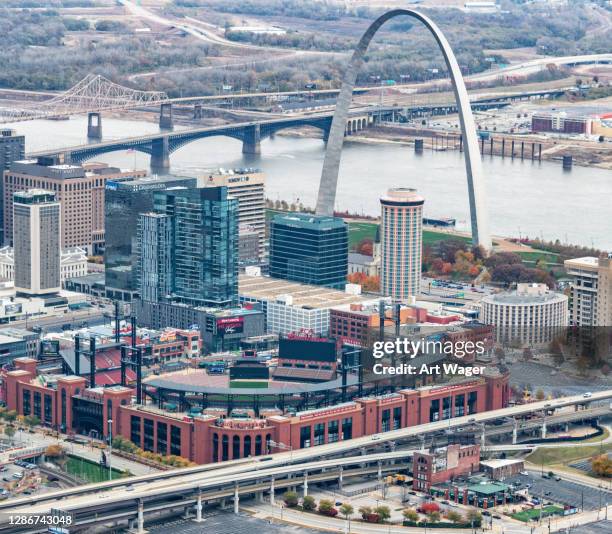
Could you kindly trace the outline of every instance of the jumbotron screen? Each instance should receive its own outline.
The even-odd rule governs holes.
[[[335,340],[315,339],[301,339],[279,338],[279,358],[288,359],[334,362],[337,360],[336,344]]]

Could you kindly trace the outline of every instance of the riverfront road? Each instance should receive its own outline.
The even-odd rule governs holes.
[[[22,498],[0,503],[0,513],[9,509],[30,509],[33,505],[39,511],[50,510],[61,498],[63,506],[83,506],[95,499],[99,505],[101,495],[119,495],[132,501],[137,487],[145,494],[163,490],[170,500],[204,484],[227,484],[227,480],[235,482],[242,481],[250,473],[257,472],[262,478],[269,477],[274,468],[286,473],[291,469],[304,470],[311,469],[314,461],[328,458],[333,467],[347,460],[346,456],[354,452],[364,453],[370,450],[393,446],[403,440],[416,439],[420,436],[477,423],[484,423],[507,417],[516,417],[552,409],[612,400],[612,389],[606,391],[596,392],[586,399],[583,395],[562,398],[551,401],[541,401],[482,413],[429,423],[350,440],[256,458],[235,460],[217,464],[213,464],[100,483],[54,492],[39,496]],[[396,458],[403,458],[409,453],[403,450],[394,452]],[[108,497],[103,497],[104,503]]]

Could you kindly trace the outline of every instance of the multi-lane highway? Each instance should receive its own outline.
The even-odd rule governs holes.
[[[325,478],[322,474],[333,468],[335,474],[328,479],[338,477],[338,468],[342,465],[348,469],[358,465],[382,462],[381,469],[388,470],[392,460],[397,461],[410,455],[408,450],[397,450],[390,452],[379,452],[407,440],[417,440],[419,436],[473,424],[484,423],[502,418],[523,416],[531,413],[612,400],[612,390],[596,392],[587,397],[583,395],[562,398],[551,401],[543,401],[410,427],[370,436],[252,459],[245,459],[166,472],[74,488],[31,497],[12,500],[0,504],[0,512],[8,510],[44,512],[59,507],[77,512],[86,520],[89,508],[97,513],[109,503],[129,503],[127,515],[134,513],[134,502],[161,498],[162,502],[156,502],[156,506],[185,505],[184,499],[194,492],[205,491],[209,499],[240,493],[252,493],[270,485],[271,478],[279,478],[279,488],[297,484],[298,479],[282,482],[280,478],[299,473],[314,472]],[[254,488],[246,482],[259,480],[262,485]],[[348,456],[355,451],[362,454],[354,457]],[[357,469],[355,474],[363,474]]]

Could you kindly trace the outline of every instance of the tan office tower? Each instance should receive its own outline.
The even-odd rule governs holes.
[[[13,235],[13,211],[12,206],[14,193],[34,188],[52,191],[62,206],[62,248],[82,247],[89,254],[97,254],[103,249],[105,242],[105,185],[107,180],[121,181],[135,177],[143,177],[147,174],[145,170],[124,170],[99,163],[67,164],[57,157],[40,157],[36,160],[21,160],[12,162],[10,170],[4,172],[3,185],[4,219],[3,223],[5,244],[10,245]]]
[[[230,196],[238,199],[239,203],[238,217],[239,229],[239,241],[242,234],[244,240],[250,240],[253,231],[259,235],[259,248],[258,253],[260,260],[264,252],[265,228],[265,177],[261,170],[247,168],[249,169],[236,169],[232,170],[220,169],[198,178],[198,187],[207,187],[226,186]]]
[[[422,250],[422,217],[424,198],[417,194],[416,190],[407,188],[397,188],[388,190],[388,194],[380,199],[382,212],[381,221],[381,289],[383,294],[401,300],[420,294]]]
[[[15,193],[13,202],[14,234],[15,289],[18,294],[38,295],[58,292],[61,286],[60,267],[60,258],[61,254],[60,243],[60,210],[60,205],[53,192],[36,189]]]
[[[570,299],[570,325],[577,326],[612,326],[612,254],[604,254],[599,257],[587,257],[565,260],[564,264],[567,274],[573,278]]]

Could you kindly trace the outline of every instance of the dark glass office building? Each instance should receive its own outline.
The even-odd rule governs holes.
[[[343,289],[346,282],[348,267],[348,227],[342,219],[333,217],[296,213],[278,215],[270,222],[270,276],[305,283]]]
[[[4,220],[4,198],[2,173],[10,168],[11,164],[16,161],[25,159],[25,135],[16,135],[16,131],[10,128],[2,128],[0,131],[0,221]],[[0,227],[0,243],[4,243],[4,229]]]
[[[163,190],[172,187],[184,187],[191,188],[196,187],[197,182],[195,178],[168,176],[156,177],[122,181],[107,181],[105,193],[105,234],[106,244],[105,248],[106,296],[112,299],[127,301],[131,301],[138,292],[139,285],[137,240],[138,236],[138,220],[141,213],[150,212],[153,208],[153,192]]]
[[[143,301],[158,295],[157,299],[195,307],[227,308],[237,304],[238,300],[238,200],[228,196],[227,186],[196,189],[173,189],[154,193],[154,211],[158,218],[152,214],[141,217],[141,223],[143,274]],[[168,250],[167,243],[171,239],[171,261],[160,261],[160,251]],[[162,272],[169,268],[171,273]],[[155,283],[159,284],[159,288],[154,288]]]

